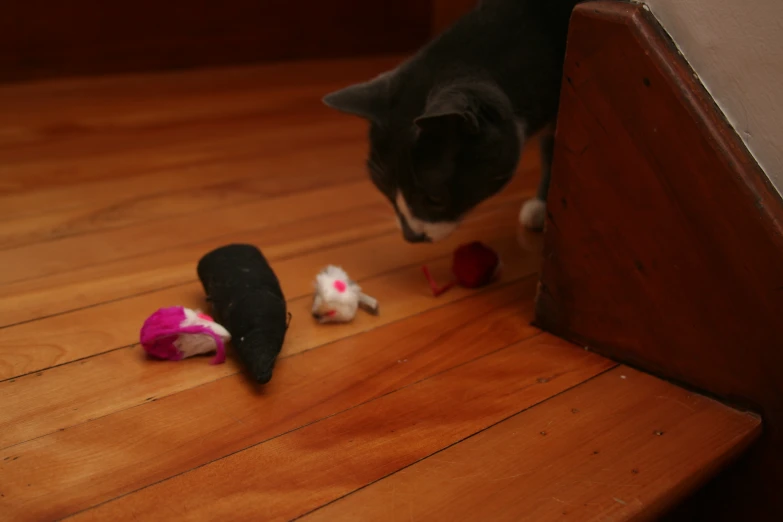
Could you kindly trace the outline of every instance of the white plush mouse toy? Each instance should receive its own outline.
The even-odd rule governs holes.
[[[362,293],[361,288],[357,283],[351,280],[342,268],[330,265],[317,275],[315,283],[315,291],[312,312],[313,317],[321,323],[345,323],[353,320],[359,307],[375,315],[380,311],[377,300]]]

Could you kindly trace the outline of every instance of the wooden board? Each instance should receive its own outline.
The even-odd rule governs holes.
[[[106,252],[93,242],[96,237],[128,237],[132,232],[127,228],[56,242],[58,248],[67,245],[96,245],[93,256],[104,260],[93,265],[86,263],[84,258],[74,252],[69,261],[64,255],[56,265],[50,261],[26,268],[28,273],[47,267],[47,275],[20,280],[3,286],[5,294],[0,300],[1,326],[12,326],[32,319],[78,311],[125,296],[147,293],[165,286],[173,286],[196,282],[193,261],[211,249],[230,242],[247,242],[263,244],[270,260],[289,260],[299,255],[319,256],[317,250],[340,245],[360,251],[359,243],[398,242],[399,234],[387,203],[357,204],[345,210],[316,214],[320,219],[307,218],[290,221],[284,217],[267,224],[250,220],[234,221],[226,218],[222,230],[217,224],[209,228],[214,234],[211,238],[205,233],[200,237],[194,229],[183,236],[193,240],[181,242],[182,238],[169,237],[165,229],[157,232],[162,244],[169,238],[172,244],[161,249],[122,254]],[[395,255],[413,262],[436,258],[477,229],[491,228],[494,219],[505,219],[505,227],[516,227],[514,215],[524,195],[511,192],[489,202],[465,223],[465,229],[445,244],[416,248],[402,244]],[[19,247],[8,254],[9,258],[25,259],[24,252],[57,248],[44,242],[31,249]],[[263,199],[229,214],[257,211],[260,218],[264,205]],[[371,202],[378,197],[365,182],[357,186]],[[187,229],[192,214],[171,219]],[[133,284],[134,292],[127,293],[126,284]],[[282,202],[267,201],[269,208]],[[285,199],[290,202],[303,201],[295,197]],[[152,231],[150,223],[141,227]],[[291,212],[289,216],[294,217],[298,212]]]
[[[198,375],[208,375],[202,360],[194,370],[179,372],[178,379],[190,378],[181,391],[167,395],[163,379],[156,378],[149,363],[138,374],[146,373],[144,392],[153,396],[141,397],[139,407],[121,407],[116,399],[112,407],[117,413],[88,422],[51,424],[52,434],[35,439],[29,429],[23,438],[32,440],[0,451],[0,460],[10,459],[3,469],[4,480],[13,484],[36,483],[35,489],[13,488],[5,492],[19,515],[57,518],[141,488],[345,410],[540,333],[530,325],[534,280],[530,278],[469,299],[463,299],[425,312],[404,322],[398,321],[334,341],[332,345],[280,360],[275,378],[264,392],[265,398],[249,392],[245,378],[231,365],[232,374],[221,379],[210,370],[211,379],[198,386]],[[111,397],[132,384],[129,380],[103,392]],[[115,440],[109,452],[104,446],[105,440]],[[128,438],[119,435],[130,430],[135,436]],[[49,490],[44,503],[40,492]],[[172,379],[170,370],[160,377]]]
[[[409,0],[338,0],[300,4],[277,0],[227,0],[217,3],[206,0],[172,0],[163,3],[147,0],[104,2],[93,0],[74,0],[67,5],[54,2],[24,2],[20,0],[7,0],[4,4],[4,15],[0,20],[0,81],[23,80],[54,76],[115,73],[226,65],[274,60],[336,57],[413,51],[430,36],[431,5],[429,1]]]
[[[539,336],[529,341],[516,344],[318,422],[98,507],[73,518],[77,520],[163,520],[175,513],[184,520],[261,517],[266,520],[289,520],[423,458],[613,366],[611,362],[547,336]],[[450,345],[447,335],[435,343]],[[184,498],[176,492],[189,491]]]
[[[585,521],[614,520],[653,521],[699,485],[719,466],[736,457],[758,434],[761,426],[757,417],[729,410],[717,403],[626,367],[619,367],[496,425],[491,428],[302,518],[303,522],[390,520],[422,520],[435,521],[476,520],[545,522],[566,519]]]
[[[0,447],[5,447],[143,403],[151,397],[158,398],[237,373],[237,366],[230,364],[214,368],[200,360],[184,361],[174,374],[171,367],[145,360],[138,346],[137,331],[151,303],[172,302],[178,297],[187,304],[186,295],[198,295],[197,300],[203,299],[196,289],[185,292],[175,288],[141,307],[133,299],[95,308],[98,323],[112,324],[106,319],[124,312],[129,316],[119,333],[127,336],[119,338],[110,328],[100,331],[90,331],[87,321],[79,323],[66,333],[73,346],[62,345],[58,350],[91,348],[95,353],[80,351],[81,357],[68,363],[0,383]],[[361,316],[352,324],[339,328],[321,328],[309,318],[310,296],[303,296],[289,303],[296,322],[288,337],[281,357],[293,355],[369,330],[393,323],[470,295],[468,291],[456,290],[435,301],[429,293],[418,266],[404,267],[358,281],[384,302],[384,314],[378,318]],[[500,284],[532,275],[538,266],[535,261],[528,260],[508,266]],[[443,259],[431,264],[434,272],[446,274],[450,260]],[[18,358],[29,365],[30,361],[20,348]],[[68,386],[75,381],[81,382],[81,387]],[[88,346],[78,346],[80,338]],[[516,252],[506,247],[506,252]]]
[[[722,492],[713,491],[708,503],[716,507],[706,518],[783,520],[783,506],[774,492],[783,487],[783,324],[780,319],[783,314],[783,204],[771,185],[654,19],[641,5],[618,2],[592,2],[578,7],[571,24],[545,241],[545,255],[536,322],[547,330],[612,356],[763,412],[768,429],[755,454]]]
[[[45,82],[26,86],[0,87],[0,109],[13,116],[0,120],[0,263],[5,267],[0,279],[0,521],[54,520],[70,516],[109,519],[128,517],[205,519],[232,508],[231,497],[253,498],[257,487],[269,501],[262,512],[255,498],[227,519],[255,509],[252,519],[296,516],[308,512],[445,448],[614,366],[613,362],[542,333],[531,324],[542,237],[519,230],[517,209],[533,192],[539,163],[534,142],[526,152],[517,177],[502,193],[481,205],[447,241],[431,245],[404,244],[391,210],[364,173],[365,129],[362,123],[322,108],[319,98],[324,90],[384,69],[391,60],[282,64],[244,69]],[[206,251],[234,241],[261,245],[281,281],[293,318],[272,382],[260,388],[249,385],[231,351],[225,365],[211,366],[205,357],[170,363],[148,360],[137,343],[140,324],[157,308],[174,305],[207,307],[194,265]],[[320,326],[310,316],[312,281],[318,270],[331,263],[341,264],[382,305],[379,317],[361,313],[348,325]],[[434,299],[420,269],[425,262],[440,281],[449,279],[452,249],[476,238],[495,248],[503,261],[503,271],[490,287],[478,290],[458,288]],[[240,481],[248,487],[231,493]]]

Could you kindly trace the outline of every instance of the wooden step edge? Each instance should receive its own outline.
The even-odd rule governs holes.
[[[655,520],[742,453],[761,433],[760,419],[633,369],[621,365],[534,406],[463,441],[308,514],[303,521],[425,520],[549,521],[562,519],[630,521]]]
[[[579,5],[572,16],[561,94],[540,284],[536,302],[536,326],[616,360],[714,395],[723,400],[762,413],[766,431],[752,451],[703,498],[697,515],[712,522],[742,520],[783,520],[783,505],[774,493],[783,487],[783,325],[783,204],[779,195],[660,24],[643,4],[611,1],[591,1]]]

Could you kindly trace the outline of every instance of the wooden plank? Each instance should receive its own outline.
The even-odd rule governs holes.
[[[760,434],[760,420],[627,367],[619,367],[534,407],[479,434],[300,519],[304,522],[330,521],[407,520],[449,521],[458,520],[526,521],[547,522],[567,518],[583,521],[653,521],[742,452]]]
[[[340,118],[319,102],[323,93],[341,86],[345,80],[337,82],[316,81],[305,84],[265,88],[262,82],[234,88],[216,86],[210,91],[175,90],[142,94],[135,92],[123,92],[119,86],[105,93],[92,94],[80,91],[66,93],[42,91],[31,97],[29,90],[14,91],[0,87],[0,106],[10,114],[0,125],[0,154],[5,164],[17,167],[39,162],[73,160],[81,153],[79,144],[94,143],[96,153],[102,154],[108,152],[119,153],[144,147],[153,151],[183,143],[178,137],[201,140],[213,134],[233,134],[240,138],[238,131],[269,130],[257,127],[259,123],[276,120],[291,123],[306,123],[305,112],[309,112],[313,123],[335,122]],[[156,76],[147,76],[137,82],[129,81],[128,85],[135,87],[160,84]],[[33,152],[38,149],[47,153],[37,159]],[[28,108],[28,113],[21,113],[19,105]],[[60,183],[67,184],[75,181],[63,179]],[[76,179],[86,179],[80,172]],[[76,108],[62,105],[79,104]],[[355,121],[353,127],[358,127],[359,121]],[[17,173],[16,180],[23,181]]]
[[[182,127],[212,119],[231,117],[240,123],[244,116],[266,112],[281,113],[271,110],[282,105],[294,110],[303,97],[315,103],[325,90],[372,77],[397,65],[402,56],[343,60],[290,62],[220,69],[219,73],[212,69],[161,73],[62,79],[16,85],[0,85],[0,107],[6,117],[0,120],[0,150],[4,153],[15,147],[34,144],[45,146],[53,141],[72,138],[90,131],[109,133],[126,130],[159,130],[160,125]],[[279,94],[290,92],[288,99]],[[323,109],[322,114],[334,114]]]
[[[71,311],[159,289],[194,281],[193,265],[202,255],[211,249],[232,242],[248,242],[261,245],[270,260],[284,259],[320,248],[357,241],[397,230],[390,206],[384,202],[321,215],[318,219],[307,219],[257,228],[252,223],[230,224],[223,234],[191,243],[124,258],[114,261],[5,285],[0,300],[0,327]],[[520,203],[530,192],[517,192],[515,187],[509,187],[508,191],[480,206],[465,223],[464,230],[470,229],[474,220],[482,221],[500,213],[496,218],[509,224],[515,221],[513,214]],[[431,257],[432,249],[421,245],[413,249],[400,241],[401,252],[424,251]]]
[[[200,257],[213,248],[229,243],[244,242],[261,245],[270,261],[278,261],[307,253],[320,248],[327,248],[393,233],[396,229],[387,204],[375,204],[321,216],[317,219],[311,219],[225,235],[140,256],[135,256],[99,265],[10,284],[3,287],[5,294],[0,297],[0,325],[7,326],[86,308],[129,297],[195,281],[194,265]]]
[[[298,63],[213,71],[50,82],[20,87],[0,87],[0,110],[5,116],[0,123],[0,193],[4,193],[4,204],[0,208],[0,219],[40,214],[63,208],[77,210],[85,205],[113,205],[127,200],[132,194],[157,193],[217,182],[225,183],[249,176],[241,161],[283,155],[298,156],[296,150],[320,144],[344,145],[352,137],[357,148],[344,159],[356,168],[362,168],[366,130],[363,122],[342,117],[322,106],[320,96],[349,82],[365,79],[397,64],[397,58],[376,58],[367,60]],[[314,155],[309,155],[313,173],[319,169]],[[261,164],[256,175],[266,173]],[[132,179],[146,173],[147,179]],[[102,181],[108,186],[92,187]]]
[[[263,178],[266,173],[273,175],[276,171],[263,162],[283,161],[285,155],[292,155],[303,139],[316,148],[355,146],[357,154],[364,139],[362,126],[340,125],[336,120],[320,121],[300,122],[294,121],[272,130],[275,121],[259,120],[255,126],[237,134],[232,128],[213,129],[209,144],[202,143],[201,136],[191,136],[192,142],[145,148],[144,156],[131,147],[118,151],[108,150],[89,138],[74,145],[85,151],[80,162],[78,157],[66,161],[44,157],[20,165],[3,167],[2,198],[6,203],[0,214],[2,222],[33,215],[42,215],[86,206],[85,211],[99,203],[118,204],[131,196],[140,197],[166,192],[224,184],[247,178]],[[191,129],[181,128],[179,134],[193,134]]]
[[[203,309],[207,306],[201,282],[194,281],[193,271],[199,257],[208,251],[204,249],[197,256],[175,266],[175,278],[168,271],[156,272],[153,281],[166,285],[163,290],[142,293],[131,285],[130,297],[4,328],[0,337],[0,379],[6,379],[63,364],[138,342],[138,330],[146,317],[159,307],[179,305]],[[517,225],[513,215],[518,205],[512,205],[502,212],[479,216],[448,240],[423,249],[410,244],[400,245],[399,231],[369,234],[367,228],[354,229],[358,237],[352,241],[332,245],[316,241],[309,243],[302,255],[284,258],[273,265],[288,300],[312,295],[312,279],[325,266],[339,261],[354,278],[361,280],[406,266],[417,265],[426,261],[447,256],[459,244],[477,236],[490,244],[495,244],[507,258],[519,252],[512,235]],[[130,274],[122,277],[125,284],[136,285],[136,275]],[[535,265],[531,256],[522,258],[527,266]],[[425,279],[418,277],[414,284],[422,287]],[[381,231],[389,229],[388,221],[384,220]],[[369,231],[379,226],[376,222]]]
[[[26,180],[30,175],[30,166],[54,166],[55,161],[72,170],[70,177],[56,180],[57,184],[70,185],[84,181],[109,178],[113,173],[80,168],[79,159],[90,165],[110,154],[125,155],[132,160],[131,152],[145,151],[153,155],[146,162],[165,160],[164,152],[186,151],[191,145],[202,144],[203,150],[193,149],[184,159],[219,150],[228,143],[227,137],[250,144],[253,137],[257,147],[273,128],[264,124],[277,124],[283,126],[306,123],[309,118],[312,123],[334,122],[339,118],[320,103],[320,95],[342,84],[327,84],[291,92],[255,93],[263,102],[255,101],[248,92],[237,95],[240,102],[248,98],[248,103],[239,103],[203,114],[184,115],[154,109],[155,101],[137,100],[130,102],[142,114],[132,114],[125,117],[111,115],[115,100],[107,101],[103,114],[94,118],[85,117],[41,123],[40,127],[16,126],[4,130],[10,134],[0,148],[5,189],[13,188],[17,191],[33,186],[35,179]],[[187,100],[191,103],[208,103],[209,97],[205,95],[203,100]],[[184,104],[171,101],[174,106]],[[147,109],[147,102],[154,107]],[[14,139],[14,133],[22,135]],[[356,129],[359,122],[353,122]]]
[[[228,518],[241,519],[290,520],[413,463],[612,367],[613,363],[547,335],[541,335],[453,369],[323,420],[77,515],[73,520],[164,520],[173,516],[185,520]]]
[[[178,170],[176,178],[180,186],[170,190],[161,190],[156,181],[148,179],[141,192],[148,192],[147,196],[132,192],[118,192],[111,186],[114,197],[95,199],[84,205],[3,221],[0,231],[0,250],[63,238],[122,228],[144,223],[161,223],[165,227],[166,219],[187,215],[192,221],[200,221],[223,208],[288,196],[296,193],[348,184],[365,178],[366,174],[357,161],[359,147],[357,142],[348,146],[337,146],[333,143],[323,146],[313,145],[308,149],[313,155],[271,154],[249,161],[232,162],[227,160],[213,166]],[[191,184],[190,175],[194,170],[210,172],[213,184],[201,186]],[[302,173],[297,176],[290,176],[291,171]],[[231,171],[229,177],[218,173]],[[259,177],[259,172],[270,173]]]
[[[48,82],[40,86],[0,87],[0,111],[5,115],[0,124],[0,190],[6,192],[76,185],[86,181],[133,175],[143,170],[188,166],[200,161],[225,157],[229,152],[245,154],[278,148],[281,141],[293,148],[302,148],[312,140],[327,141],[346,133],[363,138],[365,126],[361,121],[342,118],[321,104],[321,96],[350,82],[370,77],[395,64],[398,60],[375,59],[362,61],[315,63],[251,68],[215,74],[211,72],[174,75],[151,75],[109,80],[86,80],[66,82]],[[302,127],[332,126],[333,132],[311,133]]]
[[[460,365],[538,333],[530,324],[535,281],[531,278],[514,283],[373,330],[294,357],[280,360],[274,380],[264,389],[263,398],[251,392],[243,375],[234,374],[172,395],[0,451],[0,511],[17,520],[59,518],[141,488],[348,409]],[[109,448],[104,441],[113,441]]]
[[[66,8],[58,4],[48,5],[45,12],[38,11],[35,5],[16,0],[6,0],[5,15],[0,21],[0,82],[75,75],[90,75],[216,66],[256,62],[380,54],[412,51],[425,42],[430,33],[430,3],[416,0],[381,0],[369,3],[358,0],[338,0],[327,4],[309,3],[306,8],[278,0],[228,0],[219,4],[203,0],[175,0],[162,4],[149,0],[119,1],[108,4],[94,0],[75,0]]]
[[[365,152],[366,143],[365,130],[348,132],[332,123],[328,125],[293,126],[290,133],[280,131],[262,147],[254,146],[252,154],[248,155],[249,146],[238,148],[233,145],[228,150],[237,150],[235,157],[225,157],[216,161],[212,159],[186,167],[167,169],[150,174],[135,176],[122,175],[108,180],[2,195],[0,199],[4,204],[0,219],[0,250],[15,246],[132,225],[141,222],[159,220],[174,216],[189,215],[198,220],[198,213],[212,212],[223,207],[287,195],[308,189],[323,188],[366,178],[366,170],[361,160]],[[538,156],[528,147],[518,170],[519,178],[533,178]],[[296,154],[301,140],[308,140],[308,154]],[[40,183],[46,185],[53,175],[41,175]]]
[[[0,275],[0,285],[8,283],[91,266],[116,260],[158,251],[222,235],[228,230],[236,232],[313,218],[333,211],[332,201],[342,200],[341,209],[357,208],[370,202],[381,202],[383,197],[366,182],[353,182],[336,187],[318,188],[300,193],[227,207],[212,211],[209,219],[201,220],[196,224],[191,216],[174,216],[151,223],[141,223],[116,230],[106,230],[87,235],[71,237],[0,251],[0,264],[6,268]]]
[[[142,306],[131,303],[93,315],[91,319],[61,333],[70,335],[69,355],[73,361],[76,353],[83,357],[115,349],[100,356],[83,359],[51,369],[0,383],[0,447],[5,447],[144,403],[150,397],[161,397],[203,384],[238,372],[233,363],[215,367],[200,359],[182,361],[175,365],[146,360],[137,345],[138,328],[152,307],[175,302],[194,305],[203,298],[194,285],[191,293],[181,290],[170,292],[170,300],[154,299]],[[470,290],[456,289],[436,299],[431,296],[417,264],[400,269],[399,262],[380,272],[368,270],[369,263],[356,264],[356,276],[365,288],[382,302],[383,312],[378,318],[360,314],[353,323],[331,329],[318,325],[310,318],[311,296],[291,300],[290,309],[294,317],[281,357],[297,354],[441,306],[473,294]],[[502,253],[507,265],[497,285],[531,275],[538,269],[538,256],[520,254],[513,238],[504,238],[490,243]],[[36,357],[45,349],[31,332],[30,342],[37,350],[16,350],[16,359],[4,356],[9,363],[30,368],[28,358]],[[294,275],[313,272],[294,265],[280,274],[292,274],[281,281],[293,281],[304,289],[311,281]],[[431,264],[434,273],[445,275],[451,264],[450,256]],[[377,256],[393,259],[388,245],[358,249],[363,252],[377,252]],[[63,344],[55,335],[52,342],[56,349]],[[38,337],[48,336],[48,329],[38,330]]]
[[[67,312],[159,289],[194,281],[193,265],[203,254],[215,247],[232,242],[248,242],[261,245],[270,260],[284,259],[320,248],[357,241],[397,230],[390,206],[386,202],[322,215],[317,219],[309,219],[230,233],[192,243],[106,263],[5,285],[0,300],[0,327]],[[463,228],[468,229],[474,220],[484,220],[497,213],[503,214],[496,218],[513,223],[515,208],[532,193],[511,190],[483,204],[466,221]],[[399,241],[402,252],[412,251],[411,247]],[[415,250],[433,251],[426,246],[419,245]]]
[[[762,413],[770,431],[721,489],[705,494],[699,518],[710,520],[783,520],[783,504],[774,492],[783,488],[783,349],[783,270],[783,201],[656,21],[641,5],[621,2],[594,2],[578,7],[572,20],[558,125],[541,289],[538,299],[537,324],[554,333],[641,368],[712,393]]]
[[[365,153],[366,141],[365,132],[344,131],[345,127],[314,125],[293,126],[290,133],[278,131],[277,138],[254,150],[248,157],[247,148],[238,148],[235,157],[226,157],[217,161],[210,160],[188,167],[175,168],[138,176],[118,176],[112,179],[11,194],[0,196],[3,206],[0,233],[0,250],[15,246],[129,226],[137,223],[153,221],[189,214],[196,220],[199,213],[212,212],[221,208],[340,184],[367,178],[366,171],[361,159]],[[527,151],[519,168],[519,178],[531,179],[538,155]],[[296,150],[301,144],[298,139],[308,139],[308,154],[297,154]],[[41,184],[46,184],[54,175],[47,174],[41,176]],[[521,183],[515,182],[506,192],[518,187]]]
[[[449,241],[430,246],[402,243],[388,204],[364,177],[365,125],[342,119],[322,107],[316,95],[366,72],[347,63],[288,65],[228,71],[49,82],[21,87],[0,87],[0,246],[0,265],[10,267],[0,283],[0,380],[0,462],[0,519],[37,520],[64,516],[89,508],[286,434],[448,371],[538,332],[530,324],[530,297],[540,256],[518,245],[518,207],[529,191],[538,154],[527,152],[517,177],[503,193],[480,206]],[[196,260],[212,247],[239,241],[259,244],[268,255],[283,284],[294,318],[273,382],[261,390],[249,385],[232,356],[224,366],[210,366],[206,357],[171,364],[147,360],[136,343],[141,322],[156,308],[169,305],[204,306],[203,292],[194,275]],[[309,316],[311,280],[328,263],[342,264],[382,305],[381,317],[361,313],[352,324],[329,327],[318,325]],[[506,269],[494,287],[479,291],[457,289],[433,299],[419,268],[426,261],[440,279],[447,280],[454,246],[478,238],[499,250]],[[494,389],[474,406],[494,416],[494,395],[509,409],[513,399]],[[575,360],[567,380],[598,365],[591,360],[580,370]],[[479,420],[471,414],[462,428],[470,432]],[[453,394],[440,398],[458,402],[465,395]]]

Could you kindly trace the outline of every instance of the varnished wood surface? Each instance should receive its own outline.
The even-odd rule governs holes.
[[[537,322],[549,331],[645,369],[710,392],[763,414],[767,428],[764,439],[724,485],[703,499],[714,510],[701,515],[707,520],[783,520],[783,505],[777,493],[783,486],[783,317],[783,201],[651,14],[638,4],[604,1],[580,5],[572,18],[559,118]]]
[[[539,259],[537,236],[519,232],[517,210],[535,185],[538,159],[533,145],[523,159],[518,177],[503,193],[482,205],[450,240],[434,245],[404,244],[388,206],[366,178],[362,161],[366,149],[364,124],[321,108],[318,97],[338,85],[384,70],[395,60],[368,60],[55,82],[0,88],[0,221],[0,435],[0,520],[121,519],[168,520],[286,520],[306,514],[466,439],[529,408],[547,408],[550,399],[616,367],[611,361],[543,333],[531,325]],[[281,281],[294,318],[272,382],[263,389],[252,388],[231,356],[225,365],[211,366],[205,357],[173,363],[148,361],[137,344],[140,325],[156,308],[174,305],[206,307],[194,270],[198,259],[211,248],[237,240],[256,243],[265,251]],[[317,326],[308,312],[314,275],[330,262],[343,265],[382,306],[378,317],[360,313],[352,324]],[[419,267],[426,262],[440,279],[447,279],[452,249],[476,238],[497,248],[505,264],[500,280],[480,292],[459,289],[433,299]],[[731,437],[738,413],[708,401],[712,415],[689,420],[716,434],[700,456],[707,465],[720,466],[723,453],[741,450],[743,439]],[[695,483],[713,469],[694,459],[677,477]],[[748,438],[759,425],[755,419],[743,417]]]
[[[461,440],[513,414],[581,382],[611,367],[613,363],[543,334],[529,341],[514,344],[368,402],[321,421],[123,498],[86,513],[82,520],[129,519],[133,517],[164,520],[167,515],[156,506],[166,503],[168,513],[180,513],[191,519],[236,517],[246,519],[256,516],[272,520],[291,519],[396,471]],[[244,492],[236,492],[236,476],[246,477]],[[180,502],[176,501],[177,491],[193,492]],[[270,473],[254,473],[261,468]]]
[[[622,365],[494,426],[470,439],[447,449],[301,519],[306,522],[357,521],[388,519],[440,521],[475,520],[543,522],[553,520],[655,520],[693,487],[690,481],[701,480],[749,444],[756,433],[747,429],[756,423],[751,417]],[[702,432],[703,425],[720,425],[719,431]]]

